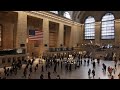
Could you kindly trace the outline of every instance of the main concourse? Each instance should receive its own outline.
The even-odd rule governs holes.
[[[120,61],[120,36],[119,38],[120,32],[120,11],[0,11],[0,66],[1,78],[5,79],[64,79],[119,79],[120,77],[119,65]],[[39,65],[39,59],[41,63]]]
[[[57,79],[57,75],[60,75],[60,79],[106,79],[111,79],[111,75],[110,77],[108,70],[107,72],[107,69],[105,73],[102,69],[103,69],[103,68],[102,64],[105,63],[107,67],[110,66],[113,68],[114,68],[114,61],[107,61],[101,60],[99,65],[96,61],[96,66],[94,69],[93,66],[91,62],[90,63],[88,66],[86,62],[84,65],[84,60],[86,59],[87,61],[87,58],[84,58],[83,61],[82,66],[81,64],[79,68],[78,66],[75,70],[75,66],[73,64],[72,69],[71,71],[65,69],[65,65],[64,64],[62,70],[61,67],[61,62],[57,68],[57,73],[53,73],[54,71],[54,65],[53,65],[49,68],[46,70],[45,64],[45,60],[41,60],[40,65],[39,63],[39,59],[36,59],[34,62],[32,68],[33,66],[33,70],[31,74],[31,79],[40,79],[40,75],[43,74],[44,78],[44,79],[48,79],[48,72],[52,73],[51,74],[51,79]],[[26,78],[24,77],[23,73],[24,67],[25,69],[26,64],[23,64],[22,67],[22,69],[18,70],[17,74],[16,75],[14,74],[7,76],[6,79],[25,79],[29,79],[28,76],[30,72],[28,71],[30,70],[27,71],[28,73]],[[114,75],[114,79],[119,79],[118,74],[119,76],[120,70],[120,66],[118,63],[117,68],[115,71],[115,75],[113,71],[112,75]],[[92,70],[93,68],[95,71],[96,74],[94,78],[93,77],[91,72],[90,78],[88,75],[88,70],[90,69]],[[4,77],[4,69],[2,68],[0,68],[0,73],[1,73],[0,77]],[[37,65],[35,64],[39,64],[38,69],[36,71],[35,73],[34,67]],[[44,72],[42,72],[42,64],[44,67]],[[10,68],[12,67],[8,67],[6,68]]]

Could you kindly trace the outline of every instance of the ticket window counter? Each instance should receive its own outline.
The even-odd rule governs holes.
[[[5,58],[2,58],[2,64],[5,64]]]
[[[11,58],[8,58],[7,61],[9,63],[11,63]]]

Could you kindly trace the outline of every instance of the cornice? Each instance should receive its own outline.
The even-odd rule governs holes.
[[[52,21],[53,20],[57,22],[62,22],[66,24],[75,25],[80,26],[80,23],[74,21],[66,18],[64,18],[54,14],[46,12],[47,11],[13,11],[16,12],[24,12],[28,15],[32,15],[36,16],[42,19],[41,17],[45,18],[47,18]],[[40,16],[40,17],[39,17],[39,16]]]

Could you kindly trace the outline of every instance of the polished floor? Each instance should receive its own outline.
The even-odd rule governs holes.
[[[41,72],[41,68],[42,64],[44,65],[45,63],[45,62],[43,59],[39,65],[39,67],[37,71],[35,72],[34,73],[34,68],[33,68],[33,72],[31,74],[31,79],[40,79],[40,74],[42,73],[44,77],[44,79],[48,79],[48,74],[47,74],[49,70],[51,73],[51,79],[56,79],[57,75],[61,75],[60,76],[61,79],[100,79],[98,78],[103,79],[109,79],[111,78],[108,73],[107,70],[105,74],[102,70],[102,64],[105,63],[107,67],[109,66],[114,67],[114,61],[105,61],[101,60],[99,65],[96,63],[95,73],[96,73],[94,78],[92,77],[92,73],[90,77],[90,78],[88,76],[88,71],[90,67],[91,71],[93,68],[93,64],[92,66],[91,61],[88,67],[86,62],[86,64],[85,65],[83,61],[82,65],[78,68],[76,70],[73,65],[72,67],[72,71],[70,72],[71,71],[66,71],[64,67],[64,65],[62,69],[61,68],[60,64],[58,69],[57,67],[57,73],[53,73],[53,67],[49,68],[46,72],[45,67],[45,65],[44,68],[44,72]],[[6,79],[29,79],[24,77],[23,76],[23,68],[27,65],[23,64],[22,67],[22,68],[20,71],[19,69],[17,75],[14,75],[14,74],[10,76],[7,76]],[[117,64],[117,69],[115,74],[111,74],[114,76],[114,79],[118,79],[118,75],[120,72],[120,66],[118,65]],[[1,77],[5,76],[3,74],[3,68],[0,68],[1,76]],[[38,62],[37,58],[33,65],[33,67],[38,63]]]

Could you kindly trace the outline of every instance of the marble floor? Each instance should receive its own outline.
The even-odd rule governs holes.
[[[48,79],[48,75],[47,77],[48,74],[47,74],[49,70],[51,73],[51,79],[56,79],[57,75],[60,75],[61,80],[62,79],[93,79],[92,77],[92,73],[90,78],[88,76],[88,71],[90,67],[91,71],[93,68],[92,63],[91,65],[91,61],[88,67],[86,62],[86,64],[85,65],[83,61],[83,63],[79,68],[75,69],[73,65],[72,67],[72,71],[70,72],[71,71],[66,71],[64,67],[64,65],[62,69],[61,68],[59,64],[59,68],[56,69],[57,73],[53,73],[53,67],[50,68],[46,71],[44,67],[44,72],[41,72],[41,66],[44,65],[45,65],[45,61],[43,60],[41,60],[41,62],[38,67],[38,69],[35,73],[33,68],[33,72],[31,74],[31,79],[38,79],[40,78],[40,74],[42,73],[44,77],[44,79]],[[105,63],[107,67],[109,66],[114,67],[114,61],[106,61],[100,60],[100,64],[98,65],[96,62],[96,68],[94,69],[96,74],[94,78],[95,79],[99,79],[100,76],[100,79],[110,79],[110,77],[107,71],[106,72],[105,74],[102,70],[102,64]],[[24,64],[23,63],[22,68],[20,71],[19,69],[17,75],[14,75],[14,74],[10,76],[7,76],[6,79],[27,79],[29,78],[24,78],[23,75],[23,70],[26,65]],[[114,78],[114,79],[118,79],[118,75],[120,72],[120,66],[118,65],[117,64],[117,69],[115,74],[113,74]],[[3,74],[3,68],[0,68],[1,76],[1,77],[5,76]],[[33,65],[33,67],[38,63],[38,59],[36,59]],[[8,68],[10,68],[9,66]]]

